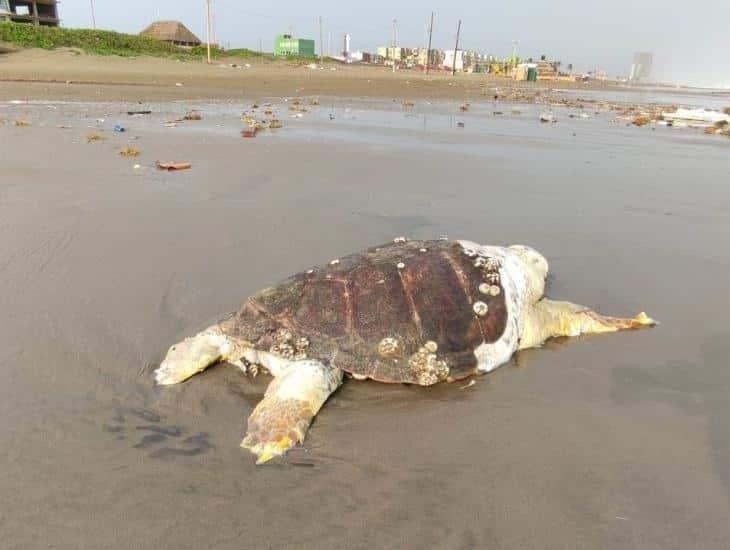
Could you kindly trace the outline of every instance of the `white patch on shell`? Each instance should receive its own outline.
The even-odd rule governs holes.
[[[399,269],[403,269],[405,268],[405,264],[403,262],[399,262],[397,265],[398,270]]]
[[[473,310],[475,314],[479,316],[483,316],[487,314],[489,309],[487,304],[483,302],[479,301],[478,301],[473,304]]]
[[[498,340],[492,343],[483,343],[473,350],[478,363],[477,369],[482,372],[489,372],[507,362],[518,348],[520,335],[524,324],[523,315],[526,310],[527,282],[522,262],[515,252],[506,247],[488,246],[482,246],[469,241],[458,241],[465,251],[477,251],[478,255],[493,258],[498,261],[500,265],[498,269],[504,293],[507,315],[505,330]],[[493,293],[492,285],[489,285],[488,294]]]
[[[435,353],[438,349],[438,344],[434,341],[428,341],[423,345],[424,349],[430,353]]]
[[[400,353],[400,344],[397,338],[391,337],[386,337],[379,342],[378,349],[379,354],[383,357],[389,357],[397,355]]]

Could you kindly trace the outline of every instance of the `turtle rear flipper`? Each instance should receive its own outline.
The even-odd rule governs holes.
[[[327,366],[317,360],[301,360],[292,362],[279,373],[269,386],[263,399],[249,416],[247,433],[240,446],[248,449],[257,456],[257,464],[261,464],[285,453],[297,444],[303,442],[311,421],[328,398],[341,385],[343,374],[342,370]]]
[[[658,323],[643,312],[632,318],[625,318],[605,316],[587,307],[564,301],[556,301],[545,298],[533,305],[526,316],[520,345],[521,349],[540,346],[549,338],[578,336],[582,334],[597,334],[655,326]]]

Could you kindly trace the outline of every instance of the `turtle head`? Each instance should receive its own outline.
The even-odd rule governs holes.
[[[549,268],[546,258],[536,250],[528,246],[522,245],[513,245],[508,248],[513,251],[521,261],[525,268],[531,295],[536,299],[542,297]]]

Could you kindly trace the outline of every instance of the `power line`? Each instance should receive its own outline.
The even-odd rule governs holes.
[[[426,74],[428,74],[431,61],[431,53],[432,39],[434,19],[434,11],[431,14],[431,21],[429,29],[428,45],[426,55]]]
[[[207,53],[207,62],[211,64],[211,45],[210,41],[211,39],[211,0],[206,0],[206,13],[207,17],[206,26],[206,31]]]
[[[94,0],[90,0],[92,22],[92,24],[93,29],[96,29],[96,25],[95,12]]]
[[[459,20],[458,23],[456,39],[453,62],[452,67],[452,76],[454,76],[456,71],[456,57],[457,57],[459,41],[461,25],[461,20]],[[462,68],[463,66],[463,61],[462,63]]]

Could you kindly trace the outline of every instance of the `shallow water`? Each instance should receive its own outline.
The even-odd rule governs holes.
[[[8,503],[0,508],[0,539],[7,548],[270,548],[274,547],[349,548],[723,548],[730,539],[730,387],[727,273],[730,230],[727,139],[669,128],[637,128],[611,124],[606,116],[575,120],[558,110],[559,124],[540,125],[537,107],[521,106],[522,115],[494,115],[491,102],[462,113],[453,104],[403,106],[324,100],[301,119],[291,119],[284,103],[276,103],[286,127],[248,141],[238,138],[240,104],[156,105],[150,117],[126,117],[127,104],[5,105],[1,117],[29,119],[31,127],[0,126],[0,490]],[[291,273],[399,235],[430,239],[443,234],[495,244],[528,243],[551,260],[550,296],[585,303],[612,315],[646,310],[663,324],[652,330],[549,342],[543,349],[520,353],[512,362],[465,389],[463,383],[422,388],[349,381],[325,404],[304,444],[276,464],[255,468],[250,454],[238,448],[248,414],[266,389],[267,376],[249,379],[233,368],[215,367],[177,387],[159,389],[152,384],[151,371],[169,345],[236,307],[244,296]],[[156,158],[192,160],[190,172],[160,173],[150,167]],[[167,129],[161,124],[191,107],[203,107],[204,120]],[[89,127],[108,128],[121,119],[129,131],[86,144]],[[115,152],[128,142],[143,151],[139,159],[121,159]]]

